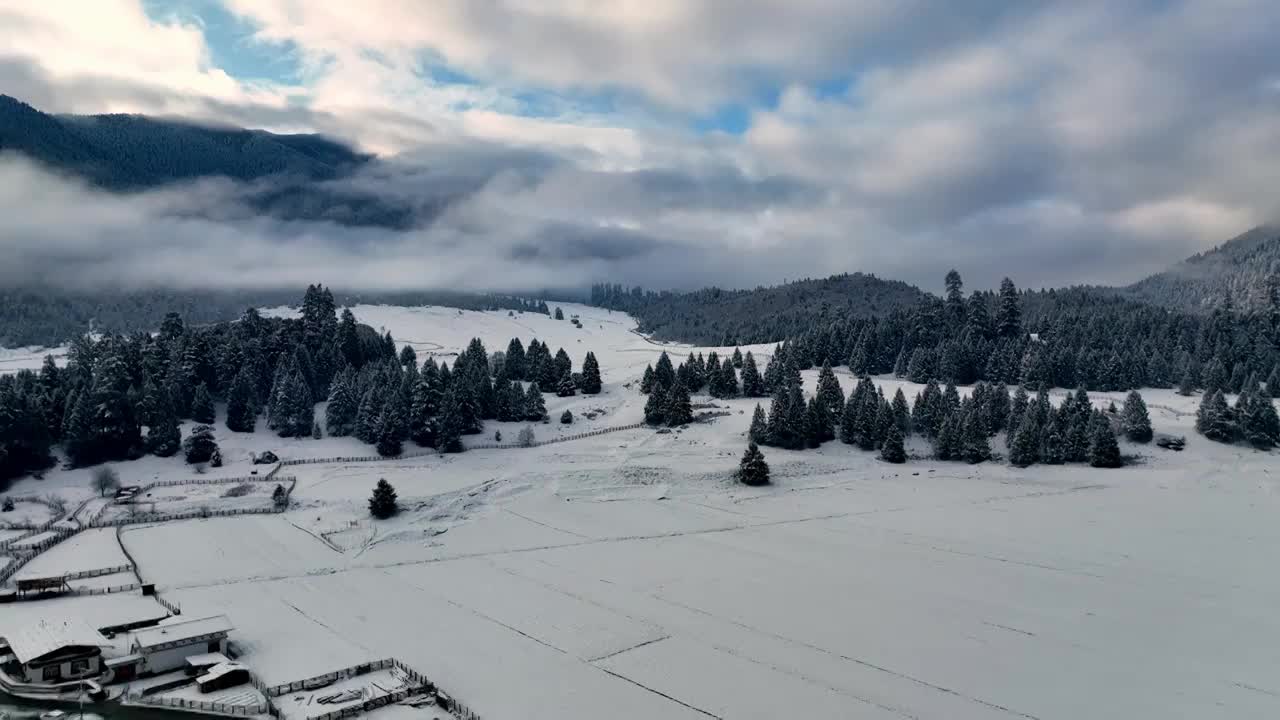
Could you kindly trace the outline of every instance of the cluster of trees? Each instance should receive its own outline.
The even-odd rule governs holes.
[[[1266,379],[1266,393],[1280,392],[1280,280],[1273,280],[1243,312],[1226,302],[1208,315],[1148,305],[1114,291],[1086,288],[1025,292],[1005,278],[998,292],[965,293],[962,278],[954,270],[946,276],[942,298],[861,275],[846,275],[748,291],[706,290],[687,294],[656,293],[610,285],[593,286],[591,302],[635,314],[644,330],[675,340],[730,345],[789,337],[786,345],[802,369],[824,365],[847,366],[857,375],[891,373],[922,384],[932,378],[961,385],[982,381],[1038,387],[1118,391],[1144,387],[1236,392]]]
[[[1245,389],[1238,397],[1234,407],[1228,403],[1222,390],[1205,394],[1199,407],[1196,422],[1196,430],[1211,440],[1224,443],[1232,443],[1243,440],[1261,449],[1267,449],[1280,444],[1280,418],[1271,399],[1254,385]]]
[[[548,419],[542,387],[554,387],[561,396],[599,393],[602,388],[599,365],[593,353],[587,352],[580,373],[574,373],[572,361],[562,347],[552,356],[549,346],[534,338],[526,349],[518,337],[509,341],[506,352],[489,353],[480,339],[474,338],[451,366],[428,357],[419,369],[415,352],[409,347],[362,367],[347,366],[333,382],[326,411],[326,429],[331,436],[352,436],[376,446],[380,455],[400,455],[404,441],[449,452],[462,451],[461,436],[480,433],[485,420],[510,421],[543,421]]]
[[[1023,467],[1038,462],[1049,464],[1087,462],[1097,467],[1118,467],[1121,461],[1115,430],[1109,417],[1093,407],[1083,387],[1055,408],[1042,388],[1033,401],[1020,386],[1011,399],[1006,385],[977,382],[968,396],[962,398],[954,384],[942,385],[931,379],[910,404],[900,388],[891,400],[867,377],[861,378],[847,399],[830,365],[824,365],[819,373],[815,392],[806,401],[796,363],[786,360],[768,412],[758,403],[748,432],[752,443],[792,449],[814,448],[834,439],[870,451],[879,451],[885,461],[898,463],[906,461],[904,439],[916,434],[931,440],[934,458],[977,463],[993,459],[991,438],[1005,432],[1012,464]],[[1151,440],[1151,427],[1142,397],[1133,391],[1117,421],[1132,440],[1143,442]]]
[[[657,362],[646,367],[640,385],[640,391],[649,396],[645,408],[646,422],[651,424],[684,425],[693,420],[689,394],[706,390],[714,397],[724,399],[739,397],[761,397],[765,395],[765,385],[752,354],[735,348],[732,355],[722,360],[714,350],[705,357],[701,354],[689,357],[676,368],[665,351],[661,353]]]
[[[66,368],[59,368],[49,356],[39,372],[25,371],[0,377],[0,482],[53,465],[52,448],[60,443],[71,465],[82,466],[152,454],[167,457],[183,451],[190,462],[215,463],[220,459],[213,436],[217,402],[226,402],[225,426],[233,432],[254,432],[260,418],[281,437],[318,437],[323,433],[315,415],[315,402],[329,397],[325,421],[330,435],[354,435],[393,456],[406,440],[451,451],[461,449],[460,435],[481,431],[483,420],[543,420],[546,415],[541,386],[565,394],[601,392],[600,364],[589,352],[577,374],[563,348],[552,355],[546,344],[533,340],[526,351],[518,338],[492,357],[476,339],[451,367],[428,360],[419,370],[412,349],[398,352],[395,340],[358,323],[349,309],[338,315],[333,295],[326,287],[309,286],[298,319],[266,318],[250,308],[235,322],[192,328],[176,313],[167,314],[157,333],[109,334],[77,337],[69,349]],[[180,422],[189,419],[198,424],[184,440]]]
[[[1204,316],[1161,309],[1117,298],[1104,299],[1088,293],[1072,291],[1020,293],[1007,278],[998,293],[978,292],[965,296],[960,276],[953,271],[947,278],[945,298],[928,298],[915,306],[872,318],[838,318],[826,324],[810,323],[811,329],[787,341],[786,347],[802,370],[823,364],[846,365],[858,375],[890,373],[921,384],[932,378],[961,385],[984,381],[1039,388],[1083,387],[1089,390],[1118,391],[1141,387],[1222,390],[1235,392],[1267,377],[1267,387],[1280,389],[1280,306],[1271,312],[1237,313],[1226,307]]]

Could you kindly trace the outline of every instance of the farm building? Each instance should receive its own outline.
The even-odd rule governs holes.
[[[213,653],[225,653],[227,636],[233,626],[225,615],[166,623],[132,631],[129,635],[128,646],[130,654],[137,657],[131,672],[135,675],[157,674],[187,667],[188,657]]]
[[[16,664],[18,672],[27,683],[51,683],[98,676],[102,670],[102,648],[111,646],[104,637],[81,619],[69,618],[61,621],[45,620],[30,624],[6,636],[7,651],[0,649],[0,653],[10,658],[6,664],[12,666]]]

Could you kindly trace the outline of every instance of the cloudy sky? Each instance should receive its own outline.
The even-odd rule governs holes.
[[[296,263],[285,280],[397,285],[540,283],[637,282],[656,287],[743,286],[858,269],[935,288],[948,267],[957,267],[973,287],[990,287],[1009,274],[1023,286],[1129,282],[1280,214],[1280,52],[1275,49],[1280,7],[1274,0],[1017,1],[823,0],[366,0],[356,3],[294,0],[0,0],[0,90],[53,113],[133,112],[187,117],[287,132],[325,132],[385,158],[378,171],[350,181],[392,195],[448,198],[430,223],[396,232],[248,219],[194,220],[173,208],[234,193],[217,184],[128,198],[108,197],[5,159],[0,167],[0,240],[27,271],[48,260],[90,264],[117,282],[185,276],[185,282],[268,283],[263,266]]]

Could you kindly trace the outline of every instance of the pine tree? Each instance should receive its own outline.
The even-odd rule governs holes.
[[[768,432],[768,427],[764,411],[761,405],[757,403],[754,410],[752,420],[749,428],[748,435],[751,442],[767,444]]]
[[[1268,376],[1265,382],[1265,392],[1264,397],[1280,399],[1280,364],[1277,364]]]
[[[996,318],[996,331],[999,336],[1008,338],[1020,336],[1021,332],[1021,314],[1020,301],[1016,288],[1011,280],[1006,277],[1002,281],[999,291]]]
[[[657,425],[665,422],[668,401],[666,388],[660,384],[655,383],[652,391],[649,395],[644,408],[645,422],[651,425]]]
[[[405,426],[404,412],[401,399],[397,396],[390,399],[384,407],[381,419],[376,446],[379,455],[386,457],[392,457],[399,456],[402,452],[402,442],[406,433]]]
[[[963,445],[964,460],[972,465],[990,460],[992,453],[986,428],[979,410],[975,407],[965,415],[962,423]]]
[[[573,416],[570,410],[566,409],[560,417],[560,423],[567,425],[572,424],[573,420]]]
[[[525,419],[531,421],[541,421],[547,419],[547,412],[544,399],[540,388],[538,382],[534,382],[530,384],[525,397]]]
[[[1123,464],[1115,434],[1108,419],[1101,412],[1094,412],[1092,416],[1092,429],[1089,456],[1090,466],[1097,468],[1117,468]]]
[[[356,430],[360,407],[351,384],[351,377],[349,373],[340,373],[332,384],[326,408],[326,427],[331,437],[342,437],[350,435]],[[229,405],[228,414],[230,420],[231,412]]]
[[[1066,460],[1064,442],[1060,427],[1056,421],[1047,428],[1040,453],[1042,461],[1048,465],[1062,465]]]
[[[906,457],[903,436],[896,424],[890,427],[881,448],[880,455],[881,459],[887,462],[895,464],[900,464],[906,462]]]
[[[1280,422],[1273,403],[1270,399],[1255,392],[1247,392],[1239,397],[1236,412],[1238,417],[1239,433],[1245,440],[1261,450],[1275,446],[1280,439]]]
[[[1009,463],[1016,467],[1025,468],[1037,462],[1038,458],[1037,446],[1039,442],[1038,430],[1033,422],[1020,422],[1009,448]]]
[[[901,436],[908,436],[911,432],[911,414],[910,407],[908,403],[901,387],[896,390],[891,406],[895,423]]]
[[[1182,377],[1177,390],[1178,394],[1184,396],[1189,396],[1193,394],[1196,388],[1195,374],[1192,368],[1188,367]]]
[[[830,431],[830,425],[829,418],[825,404],[816,397],[811,397],[806,406],[804,434],[805,445],[810,448],[816,448],[820,446]]]
[[[1141,395],[1135,389],[1127,395],[1121,415],[1125,435],[1131,441],[1141,443],[1149,442],[1153,438],[1153,433],[1147,407]]]
[[[665,416],[666,424],[672,427],[681,426],[692,422],[693,418],[690,398],[687,390],[681,382],[677,381],[668,396]]]
[[[1007,436],[1011,447],[1013,439],[1017,432],[1020,424],[1026,413],[1029,403],[1029,398],[1024,388],[1019,386],[1015,392],[1009,410],[1005,425],[1007,432]]]
[[[744,362],[744,357],[739,347],[735,347],[731,357],[731,362],[734,368],[740,370],[743,368]]]
[[[556,393],[558,397],[571,397],[576,395],[576,388],[571,378],[567,376],[563,376],[557,386]]]
[[[1196,430],[1208,438],[1217,442],[1230,443],[1235,441],[1238,433],[1238,427],[1232,410],[1227,403],[1222,390],[1211,393],[1206,392],[1203,398],[1197,414]]]
[[[669,357],[664,350],[660,355],[654,370],[654,384],[662,386],[665,390],[669,390],[674,384],[675,380],[675,370]]]
[[[808,425],[807,405],[802,392],[799,386],[792,385],[788,393],[787,406],[787,412],[784,437],[787,443],[782,446],[789,449],[798,450],[804,448],[806,441],[806,432]]]
[[[396,492],[392,485],[384,479],[379,479],[368,502],[371,515],[378,519],[387,519],[397,514],[399,510]]]
[[[842,410],[844,406],[844,393],[829,363],[824,363],[819,373],[816,390],[816,395],[825,406],[830,414],[834,415]]]
[[[193,428],[190,434],[183,442],[183,446],[186,462],[190,464],[208,463],[219,448],[215,441],[212,427],[202,424]]]
[[[602,380],[599,365],[595,355],[588,351],[582,365],[582,393],[591,395],[600,393],[602,388]]]
[[[756,442],[752,441],[748,446],[740,462],[738,473],[738,478],[741,483],[751,486],[760,486],[768,484],[770,480],[770,469]]]
[[[234,378],[228,400],[226,415],[226,426],[234,432],[253,432],[256,425],[256,408],[254,384],[250,369],[246,366],[241,368]]]
[[[164,391],[157,388],[156,407],[156,417],[153,425],[149,426],[146,443],[149,452],[159,457],[169,457],[177,453],[182,446],[182,442],[178,420]]]
[[[960,459],[957,450],[963,446],[958,437],[961,431],[957,426],[957,418],[953,415],[948,415],[943,421],[934,440],[934,454],[937,459],[945,461]]]
[[[780,389],[774,394],[768,416],[767,427],[767,445],[779,447],[788,447],[791,442],[791,432],[788,427],[789,401],[789,395],[784,390]]]
[[[641,394],[649,394],[653,389],[655,381],[655,374],[652,365],[647,365],[642,377],[640,388]]]
[[[764,380],[759,374],[755,359],[749,350],[743,358],[741,377],[742,393],[743,397],[756,398],[766,396]]]

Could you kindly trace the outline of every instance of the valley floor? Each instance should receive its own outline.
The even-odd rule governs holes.
[[[140,573],[192,616],[227,613],[245,660],[269,685],[317,675],[365,661],[393,656],[437,682],[485,718],[877,718],[1048,719],[1169,717],[1232,718],[1280,716],[1280,623],[1274,611],[1280,592],[1273,561],[1280,534],[1276,455],[1209,443],[1191,431],[1197,398],[1146,391],[1156,431],[1189,436],[1186,452],[1121,444],[1136,462],[1121,470],[953,464],[917,459],[896,467],[836,442],[804,453],[765,449],[774,485],[748,489],[732,482],[755,400],[710,401],[732,414],[676,432],[628,430],[529,449],[493,449],[370,463],[323,463],[283,468],[299,480],[285,514],[205,519],[126,527],[118,537]],[[445,360],[478,334],[493,352],[514,335],[565,347],[577,366],[588,349],[599,356],[607,388],[599,397],[547,398],[552,418],[568,407],[579,418],[572,426],[536,425],[539,439],[637,422],[644,404],[634,382],[663,348],[635,334],[626,315],[567,305],[584,328],[538,316],[386,307],[355,307],[357,317]],[[250,436],[219,431],[228,477],[249,472],[248,452],[272,449],[285,458],[372,453],[351,439],[281,441],[262,430]],[[117,563],[114,538],[82,536],[37,562],[74,569]],[[15,485],[14,495],[59,493],[75,504],[89,497],[86,471],[60,471]],[[126,484],[191,476],[180,460],[150,458],[117,466]],[[369,521],[366,498],[379,477],[397,486],[403,512],[388,522]],[[481,442],[499,428],[509,442],[522,425],[490,423]],[[889,395],[901,380],[881,379]]]

